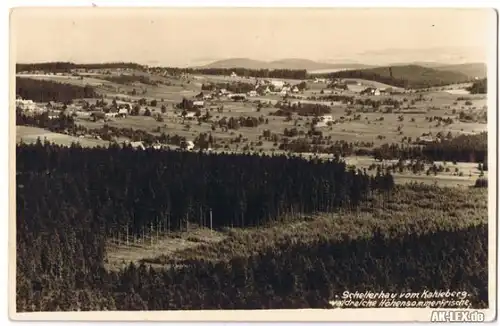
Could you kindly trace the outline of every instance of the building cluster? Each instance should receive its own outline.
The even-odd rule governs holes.
[[[224,88],[218,88],[211,94],[204,95],[204,100],[209,100],[215,97],[226,97],[230,99],[237,100],[243,100],[248,97],[252,97],[270,95],[276,95],[285,96],[289,94],[295,93],[295,94],[300,92],[298,85],[291,85],[285,81],[272,79],[256,79],[254,89],[249,91],[245,93],[233,93]],[[234,72],[231,75],[231,77],[238,77]]]

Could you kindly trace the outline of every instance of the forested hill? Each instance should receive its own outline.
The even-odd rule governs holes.
[[[383,67],[344,70],[331,73],[319,74],[314,74],[313,77],[347,78],[357,78],[375,81],[398,87],[409,88],[426,88],[436,86],[441,86],[458,83],[469,82],[473,80],[471,75],[463,72],[454,66],[450,66],[450,70],[444,70],[446,67],[437,67],[433,68],[416,65],[395,65]],[[162,72],[167,72],[171,74],[191,73],[196,74],[221,75],[229,76],[234,72],[239,76],[265,78],[305,79],[311,76],[306,69],[260,69],[238,68],[185,68],[157,67],[155,68],[149,68],[149,71]],[[50,63],[16,64],[16,72],[30,71],[59,72],[69,72],[73,69],[132,69],[145,70],[148,68],[135,63],[120,62],[116,63],[78,64],[68,62],[48,62]]]
[[[398,87],[409,88],[425,88],[435,86],[442,86],[451,84],[467,82],[472,79],[468,76],[459,72],[441,70],[414,65],[408,65],[404,66],[390,66],[358,70],[348,70],[325,74],[325,77],[336,78],[356,78],[370,80],[379,82]]]

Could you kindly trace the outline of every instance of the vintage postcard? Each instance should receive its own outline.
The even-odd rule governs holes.
[[[490,321],[496,318],[496,300],[497,42],[497,14],[494,9],[286,8],[14,8],[10,17],[11,89],[10,110],[11,123],[10,306],[10,317],[16,320],[313,321]]]

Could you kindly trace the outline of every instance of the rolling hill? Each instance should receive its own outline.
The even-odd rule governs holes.
[[[283,59],[269,62],[244,58],[232,58],[230,59],[220,60],[203,66],[195,67],[199,69],[218,68],[235,68],[258,69],[267,69],[272,70],[279,69],[302,70],[340,69],[361,69],[374,67],[368,65],[353,63],[341,63],[335,64],[318,62],[305,59]]]
[[[483,78],[487,78],[487,65],[483,63],[467,63],[465,64],[443,65],[433,68],[442,71],[451,71],[461,73],[466,75],[471,78],[476,78],[474,77]]]
[[[464,73],[446,70],[424,67],[416,65],[406,65],[404,66],[391,66],[363,69],[341,71],[328,74],[328,76],[335,78],[357,78],[371,80],[394,86],[408,88],[425,88],[435,86],[442,86],[452,84],[467,82],[473,79]]]

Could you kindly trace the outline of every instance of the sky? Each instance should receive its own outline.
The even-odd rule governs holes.
[[[496,26],[496,15],[491,9],[351,9],[329,8],[304,9],[226,8],[183,8],[16,8],[11,14],[11,43],[16,63],[59,61],[87,63],[127,61],[144,64],[183,67],[203,64],[222,59],[233,58],[248,58],[267,61],[289,58],[297,58],[336,63],[354,62],[377,64],[393,62],[426,61],[454,63],[486,61],[486,50],[493,45],[492,39]]]

